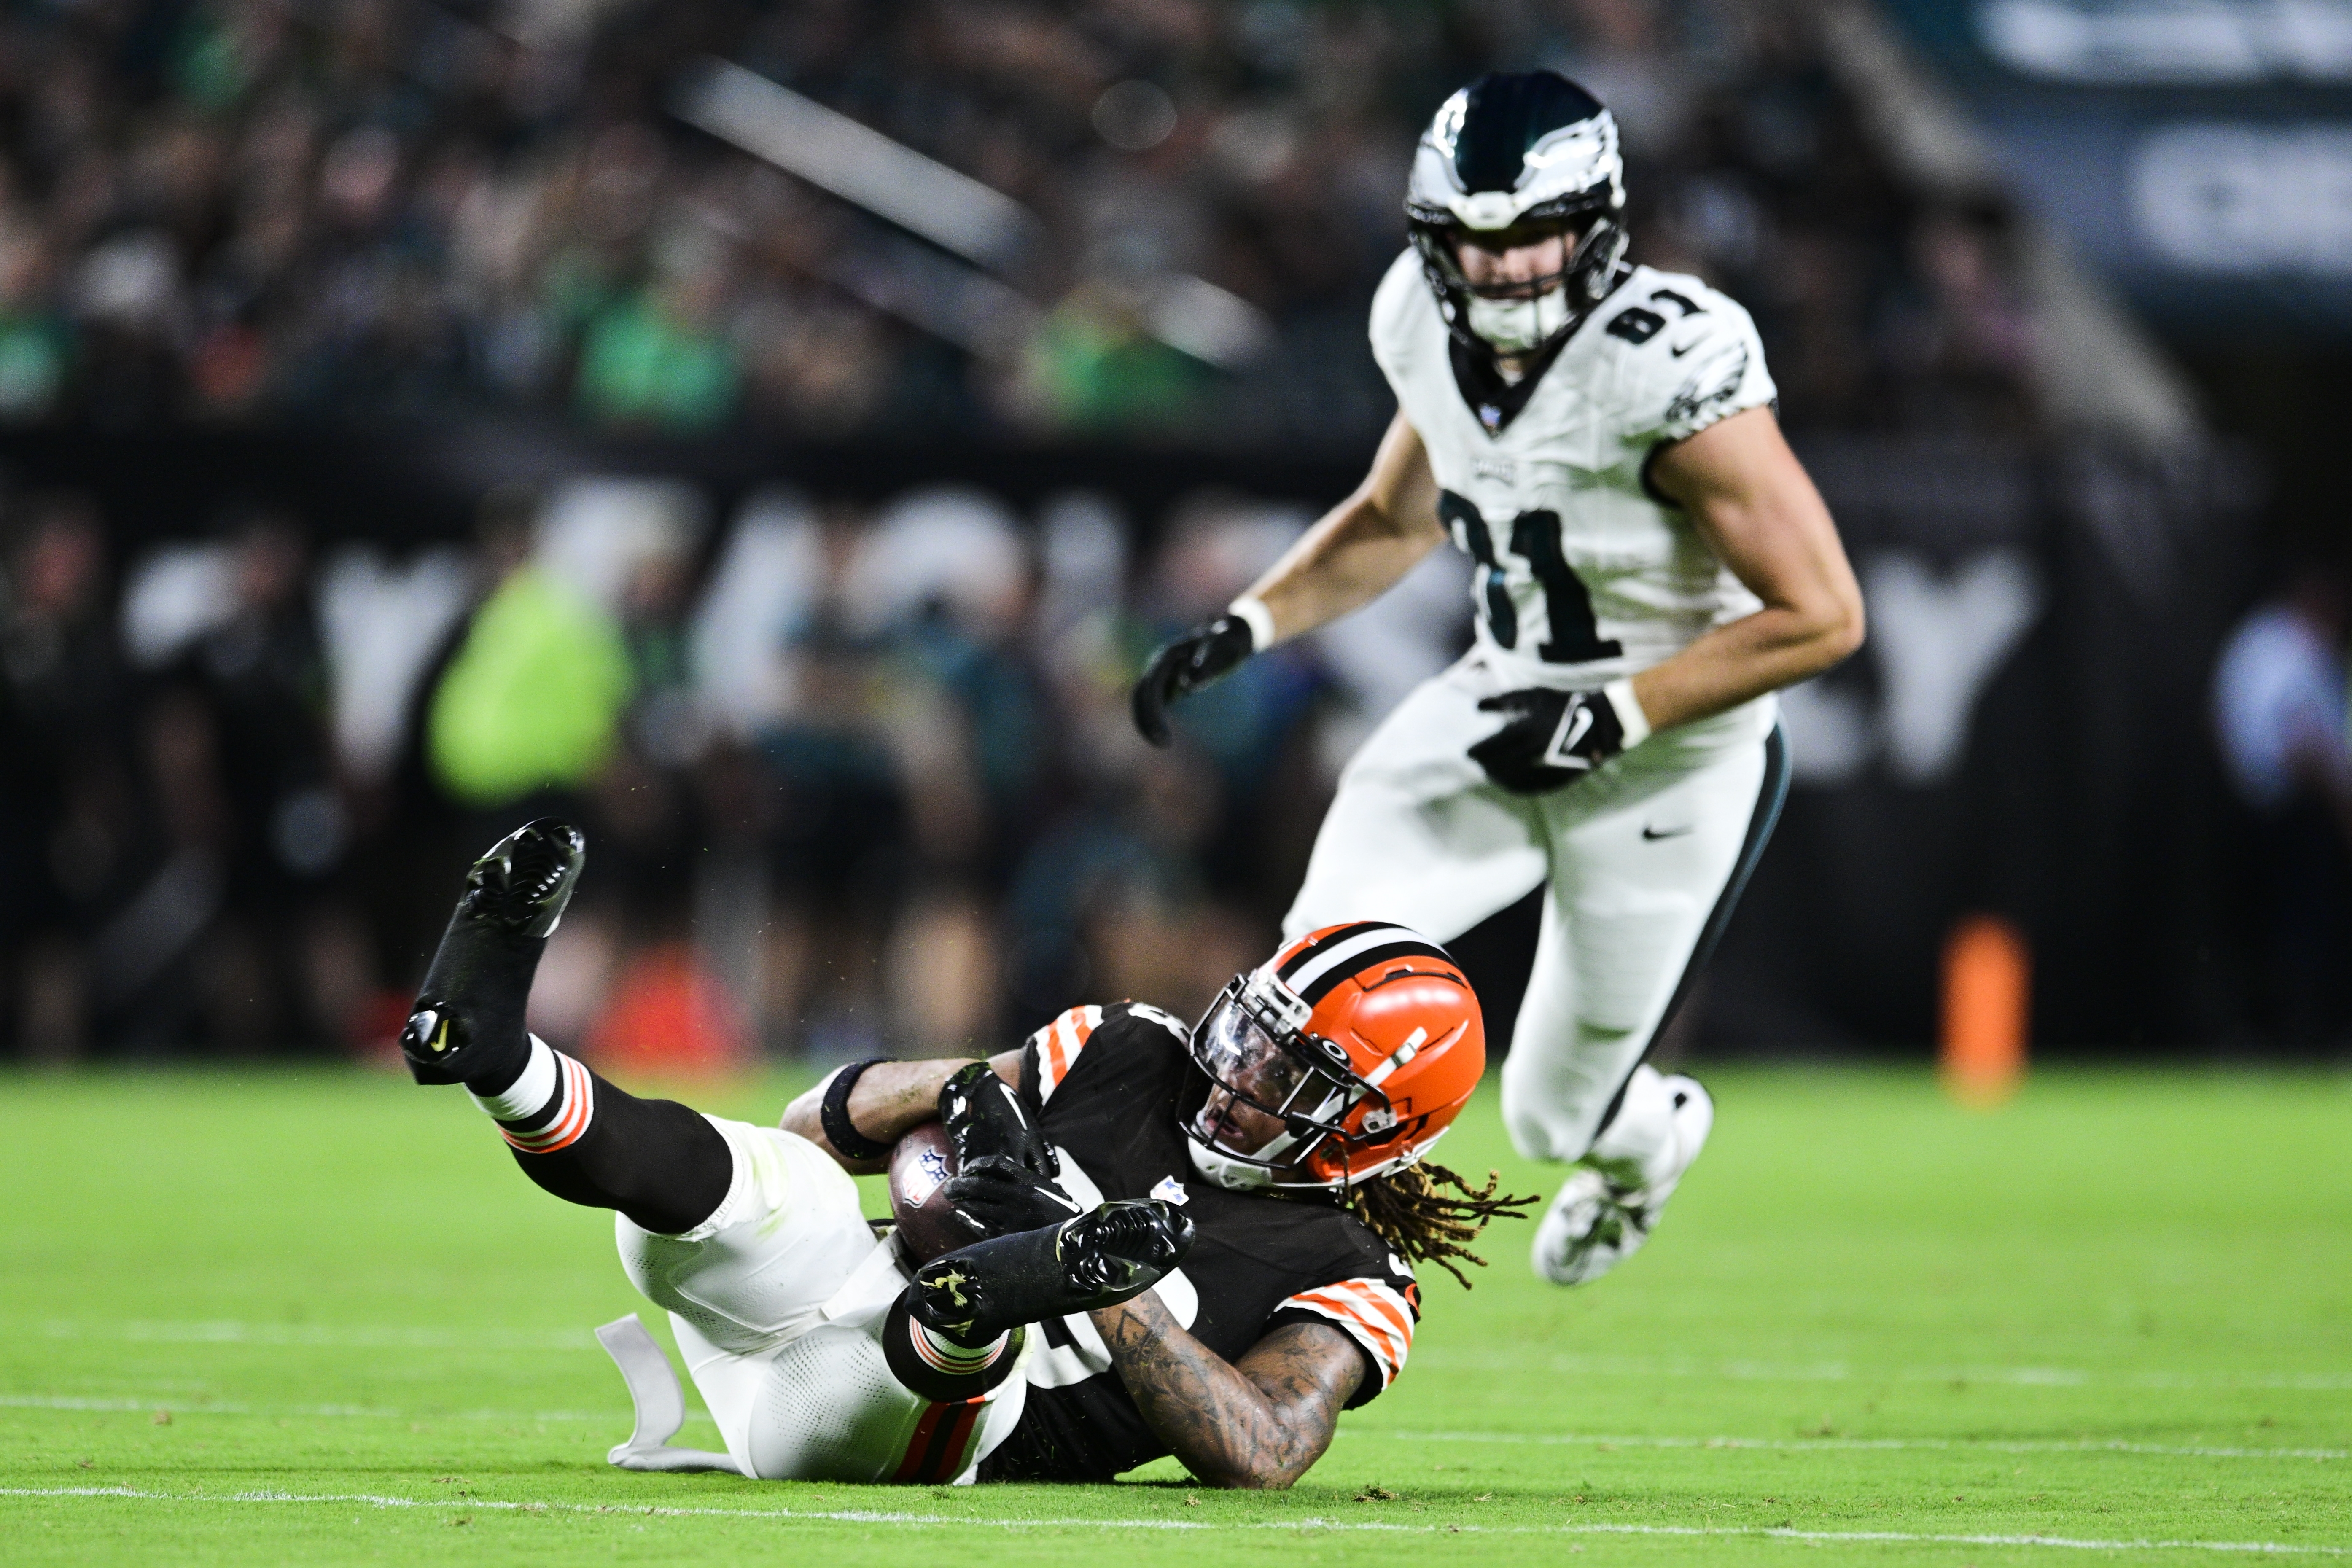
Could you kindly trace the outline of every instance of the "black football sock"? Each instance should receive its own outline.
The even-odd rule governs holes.
[[[479,925],[461,931],[452,924],[419,991],[418,1010],[410,1019],[409,1032],[422,1037],[416,1043],[403,1042],[413,1059],[423,1049],[464,1050],[457,1062],[464,1084],[477,1095],[497,1095],[509,1089],[523,1076],[531,1055],[524,1012],[544,940]]]
[[[533,1037],[526,1037],[525,1063],[510,1083],[497,1093],[474,1092],[473,1098],[497,1121],[520,1168],[542,1189],[572,1204],[618,1210],[646,1231],[663,1236],[690,1231],[716,1213],[733,1183],[733,1155],[725,1140],[706,1117],[677,1102],[633,1097]]]

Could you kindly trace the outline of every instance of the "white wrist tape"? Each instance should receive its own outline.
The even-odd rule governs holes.
[[[1653,733],[1652,726],[1635,694],[1630,679],[1622,679],[1604,685],[1601,690],[1616,712],[1622,732],[1622,747],[1629,751],[1641,743]]]
[[[1253,652],[1261,652],[1274,646],[1276,639],[1275,623],[1271,612],[1262,600],[1254,595],[1245,595],[1233,601],[1227,612],[1244,622],[1251,630],[1254,644]]]

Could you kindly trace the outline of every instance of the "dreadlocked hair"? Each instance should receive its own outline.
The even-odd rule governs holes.
[[[1490,1221],[1498,1216],[1527,1218],[1526,1209],[1539,1198],[1498,1194],[1499,1173],[1491,1169],[1486,1185],[1474,1189],[1463,1177],[1443,1166],[1422,1162],[1351,1187],[1344,1199],[1349,1211],[1380,1238],[1412,1262],[1433,1261],[1450,1272],[1467,1289],[1471,1285],[1455,1260],[1485,1268],[1487,1261],[1467,1248]]]

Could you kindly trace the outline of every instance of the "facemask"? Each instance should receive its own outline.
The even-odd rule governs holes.
[[[1565,288],[1556,288],[1532,299],[1488,300],[1473,294],[1468,300],[1467,316],[1469,330],[1498,353],[1516,354],[1532,352],[1566,327],[1571,318]]]
[[[1187,1137],[1186,1147],[1192,1163],[1198,1173],[1215,1185],[1233,1191],[1246,1192],[1261,1190],[1271,1184],[1272,1173],[1264,1166],[1231,1158],[1194,1138]]]
[[[1230,1190],[1245,1192],[1262,1190],[1277,1185],[1276,1174],[1298,1175],[1295,1170],[1283,1171],[1268,1167],[1284,1164],[1283,1157],[1297,1147],[1299,1139],[1290,1131],[1278,1132],[1248,1159],[1234,1156],[1201,1138],[1189,1125],[1185,1130],[1186,1151],[1196,1172],[1214,1184]],[[1328,1098],[1316,1114],[1330,1114],[1340,1108],[1337,1096]]]

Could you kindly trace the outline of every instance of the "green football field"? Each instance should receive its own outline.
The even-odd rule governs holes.
[[[618,1473],[602,1457],[629,1428],[625,1392],[588,1331],[637,1305],[614,1261],[609,1219],[539,1194],[462,1095],[347,1072],[0,1079],[0,1563],[1225,1563],[1246,1552],[1300,1562],[2040,1563],[2084,1560],[2181,1563],[2258,1552],[2313,1562],[2352,1555],[2352,1078],[2315,1075],[2048,1074],[1997,1113],[1959,1110],[1923,1074],[1746,1069],[1717,1074],[1717,1131],[1650,1249],[1597,1287],[1562,1293],[1530,1279],[1522,1225],[1498,1231],[1474,1293],[1433,1279],[1410,1367],[1393,1391],[1346,1420],[1331,1454],[1290,1494],[1239,1497],[1196,1489],[1169,1463],[1111,1488],[866,1488]],[[1548,1173],[1512,1160],[1486,1097],[1445,1147],[1448,1163],[1549,1193]],[[783,1080],[704,1096],[709,1107],[766,1119],[782,1104]],[[716,1444],[705,1421],[678,1440]]]

